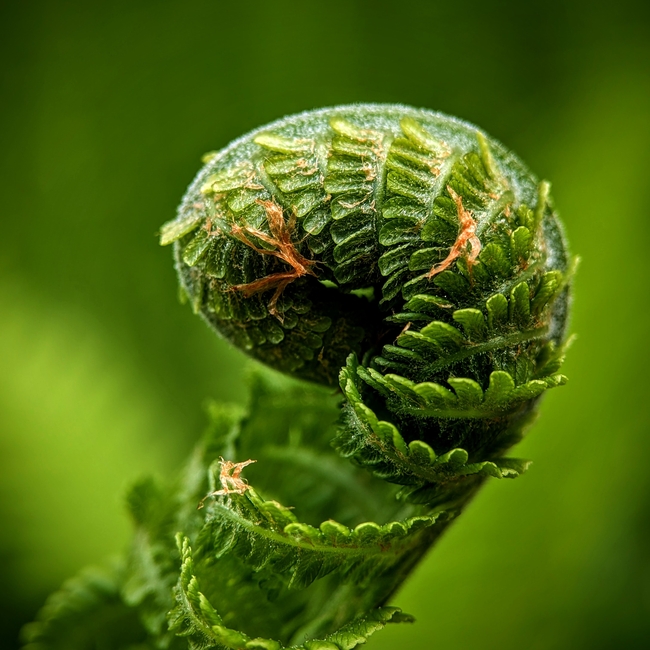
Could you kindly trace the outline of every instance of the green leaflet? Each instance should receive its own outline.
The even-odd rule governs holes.
[[[315,527],[298,521],[292,511],[275,501],[263,499],[251,488],[242,495],[234,495],[229,499],[222,498],[209,507],[204,529],[199,535],[202,544],[208,545],[216,558],[233,551],[256,571],[274,575],[290,588],[305,588],[315,580],[336,571],[342,581],[352,581],[356,586],[367,588],[378,574],[389,571],[403,561],[403,556],[423,541],[422,536],[431,535],[431,528],[446,522],[447,518],[440,515],[416,516],[382,525],[371,522],[364,522],[352,528],[330,519]]]
[[[323,188],[322,162],[317,150],[316,143],[309,139],[291,139],[269,134],[259,134],[254,141],[270,153],[263,159],[263,170],[267,173],[268,182],[273,183],[273,195],[302,222],[302,229],[314,235],[319,234],[331,219],[327,211],[323,209],[326,199],[326,194]]]
[[[515,409],[521,404],[539,396],[546,390],[566,383],[566,376],[555,374],[532,380],[516,386],[513,377],[505,371],[494,371],[490,374],[488,387],[484,392],[480,385],[472,379],[451,377],[446,380],[453,390],[432,382],[417,383],[396,375],[383,375],[372,369],[362,369],[357,372],[367,384],[375,388],[385,396],[393,409],[424,417],[431,416],[442,418],[495,418]]]
[[[119,563],[102,569],[88,569],[65,583],[60,590],[51,595],[39,613],[37,620],[23,628],[22,635],[25,650],[84,650],[95,645],[97,640],[101,638],[103,648],[110,650],[121,650],[136,646],[143,650],[154,647],[147,644],[147,634],[139,619],[136,611],[124,604],[120,596],[120,584],[124,577],[125,567]]]
[[[178,584],[175,589],[176,605],[169,615],[171,629],[188,640],[190,648],[214,648],[218,650],[351,650],[366,642],[369,637],[388,623],[413,622],[412,617],[401,613],[398,608],[384,607],[369,611],[344,626],[336,632],[321,639],[312,639],[301,644],[286,646],[275,640],[260,638],[251,638],[243,632],[225,626],[221,617],[199,589],[199,583],[193,572],[192,550],[188,539],[178,536],[178,542],[182,560],[182,567]]]
[[[374,412],[362,401],[359,378],[367,379],[372,382],[374,377],[382,378],[377,372],[370,375],[352,357],[341,373],[341,386],[347,400],[345,420],[334,443],[339,452],[371,470],[374,475],[385,480],[420,489],[425,486],[435,495],[436,505],[441,504],[439,486],[458,484],[451,492],[452,501],[458,498],[458,490],[464,482],[472,488],[473,482],[466,483],[466,477],[514,478],[525,472],[529,465],[529,461],[499,457],[472,463],[466,450],[455,448],[439,455],[425,442],[418,440],[407,443],[396,426],[389,422],[379,420]],[[466,417],[463,407],[477,408],[484,399],[487,403],[486,409],[506,408],[512,404],[507,392],[512,381],[499,382],[500,376],[496,375],[484,398],[479,386],[469,380],[452,380],[456,393],[435,384],[419,387],[419,393],[415,393],[406,380],[396,381],[391,385],[406,394],[409,389],[416,395],[426,396],[430,403],[440,404],[447,411],[441,411],[448,417]],[[519,397],[520,402],[531,397]],[[420,413],[427,414],[422,407]]]
[[[378,257],[376,225],[377,204],[381,202],[384,180],[386,151],[388,142],[381,132],[359,129],[345,119],[333,117],[329,124],[334,133],[323,188],[331,198],[331,214],[334,221],[329,232],[335,245],[332,252],[334,277],[341,284],[372,282],[375,271],[373,260]]]
[[[389,320],[409,325],[396,339],[395,344],[384,347],[382,354],[374,359],[374,363],[383,370],[415,378],[438,377],[440,372],[474,356],[492,354],[494,370],[504,367],[498,361],[498,353],[508,355],[508,350],[523,343],[544,339],[549,334],[544,317],[544,311],[566,286],[566,280],[557,270],[544,273],[532,292],[527,282],[520,282],[511,287],[507,295],[497,293],[491,296],[477,308],[453,309],[453,305],[441,299],[417,294],[406,303],[405,307],[421,311],[395,314]],[[453,324],[435,319],[436,316],[451,317]]]
[[[161,229],[160,244],[164,246],[168,245],[174,242],[188,234],[198,227],[202,220],[202,214],[191,213],[182,220],[176,220],[166,223]]]

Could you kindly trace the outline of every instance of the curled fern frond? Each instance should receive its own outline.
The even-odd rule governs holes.
[[[546,181],[538,182],[513,155],[473,126],[439,114],[397,106],[360,105],[310,112],[284,119],[245,136],[211,158],[187,192],[176,219],[162,228],[161,243],[174,245],[181,282],[195,309],[219,332],[254,357],[284,372],[332,385],[350,352],[364,360],[364,366],[422,381],[446,381],[451,377],[468,377],[485,387],[491,370],[501,370],[516,375],[518,385],[533,378],[537,354],[548,340],[559,344],[564,334],[571,266]]]
[[[161,245],[172,244],[182,289],[194,309],[216,331],[251,356],[295,380],[255,374],[248,410],[210,406],[212,425],[177,483],[165,487],[146,480],[133,487],[128,502],[137,529],[127,565],[111,595],[126,612],[135,612],[147,643],[156,648],[352,650],[388,622],[409,622],[411,618],[386,604],[416,565],[487,479],[518,478],[531,462],[504,455],[523,436],[545,391],[567,382],[560,371],[567,344],[565,336],[574,263],[570,260],[547,182],[537,180],[513,154],[472,125],[438,113],[401,106],[353,105],[303,113],[262,127],[210,156],[182,201],[177,218],[161,228]],[[48,628],[39,623],[34,638],[46,639]],[[60,614],[53,612],[49,626],[55,630]]]

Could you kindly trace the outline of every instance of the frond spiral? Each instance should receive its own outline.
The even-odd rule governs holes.
[[[387,623],[411,620],[387,603],[413,568],[487,478],[514,478],[526,471],[530,462],[504,456],[530,424],[542,393],[567,381],[561,373],[573,267],[546,181],[539,182],[513,154],[472,125],[438,113],[401,106],[355,105],[308,112],[264,126],[210,156],[182,201],[177,218],[161,228],[161,244],[172,244],[183,292],[194,309],[217,332],[252,357],[302,382],[255,377],[249,409],[242,411],[213,406],[211,427],[176,486],[161,488],[147,481],[134,487],[129,500],[138,533],[119,590],[126,611],[137,611],[149,647],[176,648],[350,650]],[[44,629],[35,624],[31,634],[36,645]]]

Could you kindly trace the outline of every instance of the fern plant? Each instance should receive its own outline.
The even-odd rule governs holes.
[[[567,381],[559,372],[563,360],[572,268],[546,181],[538,182],[515,156],[473,126],[440,114],[401,106],[359,105],[303,113],[265,126],[211,155],[183,199],[177,218],[161,228],[161,244],[173,244],[183,295],[212,328],[251,356],[295,379],[258,371],[252,379],[250,403],[246,410],[212,404],[208,431],[174,485],[138,482],[127,497],[136,532],[128,557],[102,574],[85,574],[62,587],[25,632],[28,648],[173,648],[351,650],[388,623],[412,619],[387,603],[422,557],[487,479],[515,478],[527,470],[528,461],[504,456],[530,425],[542,393]]]

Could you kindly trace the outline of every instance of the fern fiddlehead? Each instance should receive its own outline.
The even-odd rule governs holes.
[[[281,120],[241,138],[220,152],[206,156],[205,165],[183,199],[177,218],[162,227],[161,244],[172,244],[183,293],[208,324],[249,355],[282,372],[313,383],[269,380],[263,373],[254,379],[250,406],[245,412],[212,405],[212,425],[176,486],[162,488],[147,480],[134,487],[129,499],[137,533],[128,563],[117,575],[115,591],[126,613],[138,612],[146,647],[351,649],[387,623],[411,619],[386,603],[416,564],[488,477],[513,478],[527,470],[527,461],[503,456],[522,436],[544,391],[566,381],[559,371],[563,358],[572,266],[546,182],[538,182],[516,157],[471,125],[437,113],[400,106],[360,105],[309,112]],[[34,647],[55,647],[56,635],[45,620],[30,628]]]

